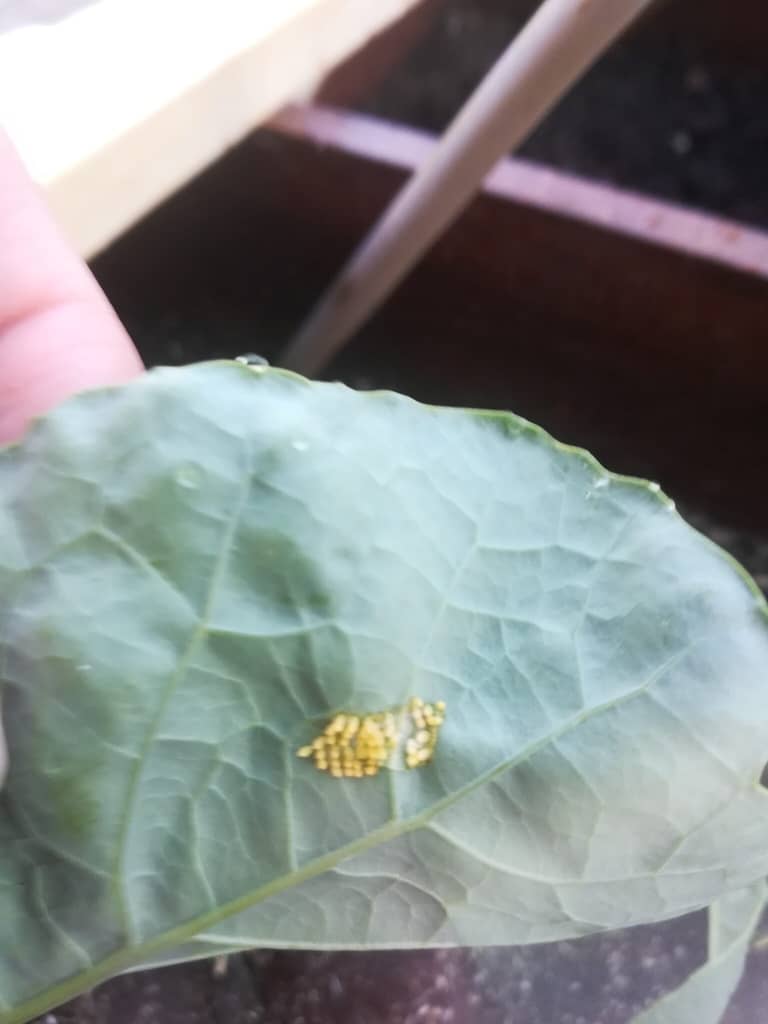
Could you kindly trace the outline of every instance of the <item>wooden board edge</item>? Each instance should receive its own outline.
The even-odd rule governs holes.
[[[643,242],[768,279],[768,233],[731,220],[726,219],[517,158],[503,160],[486,179],[483,186],[486,193],[556,215],[578,220],[600,229],[631,237]],[[268,124],[276,131],[410,172],[430,157],[438,140],[415,129],[325,106],[296,104],[283,109]]]
[[[81,255],[89,259],[169,195],[229,149],[287,102],[310,96],[331,70],[396,20],[408,14],[422,0],[380,0],[361,18],[360,9],[344,0],[324,0],[282,26],[279,31],[244,51],[148,118],[125,131],[99,151],[85,156],[77,165],[46,185],[47,199],[66,237]]]

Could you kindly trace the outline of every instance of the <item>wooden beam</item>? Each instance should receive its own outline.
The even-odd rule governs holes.
[[[13,138],[36,180],[42,185],[66,234],[83,255],[92,255],[288,101],[309,96],[337,64],[418,4],[419,0],[379,0],[375,3],[350,3],[346,0],[281,0],[277,3],[230,0],[220,3],[191,4],[184,0],[101,0],[95,3],[65,4],[66,15],[43,23],[31,21],[31,5],[12,2],[0,33],[0,122]]]
[[[678,253],[713,262],[768,279],[768,233],[709,214],[517,158],[504,159],[485,179],[483,194],[579,221],[594,228],[628,236]],[[428,160],[437,145],[436,139],[415,129],[328,107],[292,105],[279,112],[267,126],[282,134],[369,161],[385,164],[410,174]]]

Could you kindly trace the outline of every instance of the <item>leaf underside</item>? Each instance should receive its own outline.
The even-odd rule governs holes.
[[[21,444],[0,452],[0,686],[11,768],[0,796],[0,1023],[16,1024],[120,969],[211,951],[243,947],[366,948],[540,942],[671,917],[702,906],[768,873],[768,804],[759,780],[768,749],[768,618],[760,593],[734,561],[685,524],[655,486],[609,474],[590,457],[512,415],[430,408],[390,393],[362,393],[259,367],[215,363],[152,372],[126,387],[82,394],[37,423]],[[361,779],[334,779],[295,755],[337,711],[376,712],[414,696],[447,702],[447,717],[430,765]]]

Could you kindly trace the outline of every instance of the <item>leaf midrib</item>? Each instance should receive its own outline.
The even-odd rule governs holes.
[[[88,970],[64,981],[23,1004],[6,1017],[0,1018],[0,1024],[22,1024],[103,981],[138,964],[145,958],[194,938],[197,934],[282,892],[324,874],[344,860],[424,827],[438,814],[529,758],[550,743],[559,739],[595,716],[630,702],[647,693],[688,651],[687,647],[667,660],[634,689],[618,697],[586,709],[572,716],[557,729],[523,747],[516,755],[501,762],[414,817],[390,822],[378,829],[305,865],[294,873],[285,875],[201,915],[140,945],[125,946]]]
[[[153,747],[169,704],[178,687],[184,681],[189,663],[197,647],[207,633],[212,605],[240,518],[251,493],[253,473],[253,461],[250,450],[246,450],[245,472],[239,489],[238,498],[224,530],[206,591],[201,614],[188,640],[184,651],[175,670],[170,676],[132,772],[126,796],[123,824],[118,837],[116,862],[113,876],[115,895],[126,935],[130,943],[137,941],[137,929],[130,910],[130,901],[127,894],[128,883],[126,862],[133,828],[136,817],[136,805],[145,768],[149,754]]]

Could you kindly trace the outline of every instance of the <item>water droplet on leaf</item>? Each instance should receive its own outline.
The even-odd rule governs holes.
[[[182,487],[186,489],[197,489],[201,484],[203,477],[202,471],[196,466],[190,464],[179,468],[176,472],[175,477],[177,483]]]
[[[269,363],[267,359],[255,353],[246,353],[236,357],[235,361],[244,365],[256,373],[263,373],[269,367]]]

